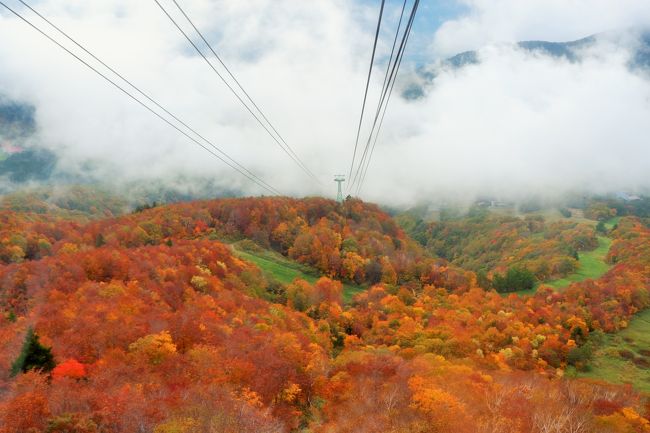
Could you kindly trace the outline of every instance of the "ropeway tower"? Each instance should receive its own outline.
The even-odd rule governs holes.
[[[342,204],[343,200],[342,183],[345,182],[345,175],[335,175],[334,180],[334,181],[338,183],[338,187],[337,202]]]

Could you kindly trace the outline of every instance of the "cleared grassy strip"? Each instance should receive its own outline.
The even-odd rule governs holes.
[[[610,238],[598,236],[598,247],[594,250],[586,252],[580,252],[579,262],[580,266],[578,271],[564,278],[551,281],[536,285],[533,289],[512,292],[520,296],[533,296],[536,292],[538,287],[542,284],[553,288],[557,290],[565,288],[573,283],[583,281],[587,279],[598,279],[612,267],[605,260],[612,243]],[[507,296],[511,293],[503,293],[502,296]],[[615,225],[618,221],[611,223],[611,226]]]
[[[618,333],[603,335],[601,341],[594,341],[596,345],[591,364],[591,370],[587,372],[568,371],[568,373],[580,377],[602,380],[613,383],[628,383],[641,392],[650,393],[650,310],[646,310],[633,318],[627,328]]]
[[[556,289],[564,288],[575,282],[579,282],[588,279],[596,279],[600,277],[609,270],[611,266],[605,261],[607,254],[612,243],[612,240],[606,237],[598,236],[598,246],[594,251],[580,252],[579,257],[579,267],[578,271],[564,278],[548,282],[544,284],[552,287]]]
[[[605,222],[604,224],[607,229],[608,230],[612,230],[619,222],[621,218],[619,215],[618,217],[614,217]]]
[[[233,250],[237,256],[256,264],[259,268],[272,275],[275,279],[284,284],[289,284],[297,278],[303,279],[313,284],[321,277],[316,270],[292,261],[277,253],[266,250],[258,252],[253,252],[241,251],[233,244]],[[361,286],[347,283],[343,283],[343,298],[344,302],[349,303],[355,295],[365,290],[365,288]]]
[[[305,273],[292,263],[283,263],[279,258],[270,258],[265,254],[257,254],[236,250],[236,255],[246,260],[254,263],[263,270],[271,274],[275,279],[284,284],[288,284],[292,282],[297,278],[303,279],[311,283],[313,283],[319,278],[312,274]]]

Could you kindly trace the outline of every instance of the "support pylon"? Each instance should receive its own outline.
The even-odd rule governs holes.
[[[334,180],[334,181],[338,183],[338,187],[337,202],[342,203],[343,201],[342,183],[345,182],[345,175],[335,175]]]

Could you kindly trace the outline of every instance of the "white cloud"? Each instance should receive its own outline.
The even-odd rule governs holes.
[[[278,148],[197,56],[151,1],[107,0],[80,1],[42,0],[38,9],[268,182],[287,194],[336,193],[332,175],[348,171],[371,47],[376,10],[345,0],[186,0],[181,3],[215,42],[214,46],[308,166],[322,178],[324,189],[312,184]],[[627,69],[627,50],[603,42],[581,64],[535,56],[500,44],[481,50],[482,63],[459,70],[442,72],[424,99],[408,102],[394,95],[363,193],[366,198],[390,203],[407,203],[424,198],[492,193],[504,196],[528,192],[557,193],[580,187],[607,190],[650,186],[647,168],[650,157],[646,139],[650,134],[650,80]],[[169,179],[179,175],[212,176],[217,184],[255,194],[261,191],[109,86],[16,19],[2,13],[0,25],[0,92],[35,103],[43,142],[60,154],[67,170],[93,159],[96,176],[106,179]],[[540,39],[573,39],[606,29],[639,23],[650,6],[645,1],[617,0],[618,10],[605,0],[488,1],[473,0],[469,15],[444,25],[434,38],[439,50],[496,40]],[[382,77],[376,73],[368,105],[372,114]],[[383,54],[392,40],[380,45]]]
[[[224,0],[213,2],[194,0],[181,3],[187,11],[216,42],[215,47],[249,92],[308,166],[329,182],[332,173],[342,171],[350,156],[354,127],[353,114],[359,110],[367,62],[366,47],[371,44],[371,36],[358,25],[371,17],[367,10],[345,1],[256,0],[252,1]],[[230,186],[245,188],[247,182],[100,79],[17,19],[5,13],[0,22],[0,40],[12,43],[0,43],[1,80],[4,92],[35,103],[44,141],[59,151],[68,167],[88,158],[101,159],[106,170],[121,176],[158,176],[165,172],[214,175]],[[93,51],[238,160],[282,191],[298,194],[318,192],[252,118],[152,2],[102,0],[70,4],[59,0],[46,0],[38,4],[39,11],[84,43]],[[23,8],[21,12],[43,25]],[[174,5],[166,0],[165,5],[171,9]]]
[[[377,154],[376,166],[369,183],[377,181],[378,173],[390,173],[394,161],[389,155],[399,155],[399,165],[416,169],[413,174],[405,170],[388,194],[410,201],[422,197],[457,197],[465,195],[488,194],[505,197],[522,196],[531,193],[550,196],[582,188],[600,192],[629,188],[642,188],[650,185],[650,150],[645,141],[650,134],[650,84],[648,77],[630,72],[627,63],[629,56],[620,52],[603,56],[607,49],[599,43],[586,54],[584,61],[575,63],[534,54],[509,46],[493,46],[480,52],[481,63],[456,70],[444,70],[436,79],[427,97],[415,103],[399,102],[400,122],[391,122],[387,135],[392,137],[393,143],[385,143]]]

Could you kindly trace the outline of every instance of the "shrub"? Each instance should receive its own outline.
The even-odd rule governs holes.
[[[575,366],[577,370],[581,371],[585,371],[589,369],[589,363],[591,359],[593,354],[591,344],[588,343],[584,345],[579,347],[575,347],[568,352],[567,359],[568,363]]]

